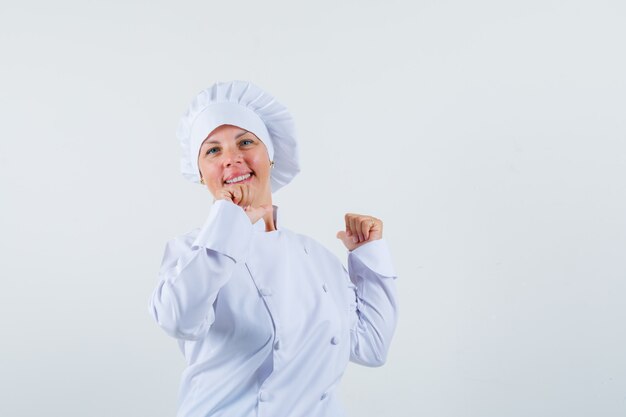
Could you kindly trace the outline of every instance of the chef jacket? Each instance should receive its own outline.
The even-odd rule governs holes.
[[[263,219],[252,225],[242,208],[226,200],[214,202],[204,226],[167,242],[157,284],[150,301],[150,313],[164,332],[177,339],[187,365],[183,373],[179,392],[177,417],[336,417],[345,415],[335,392],[349,360],[367,366],[379,366],[384,363],[396,324],[397,310],[395,275],[387,245],[383,239],[366,243],[349,253],[347,271],[336,257],[313,239],[282,228],[266,233]]]

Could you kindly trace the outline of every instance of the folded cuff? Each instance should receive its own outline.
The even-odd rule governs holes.
[[[379,239],[367,243],[355,249],[349,253],[349,261],[356,259],[372,271],[382,276],[395,278],[397,276],[394,268],[389,247],[384,239]]]
[[[236,262],[244,262],[247,256],[253,233],[253,226],[242,208],[227,200],[218,200],[212,206],[208,217],[195,240],[193,244],[194,247],[203,247],[230,257]]]

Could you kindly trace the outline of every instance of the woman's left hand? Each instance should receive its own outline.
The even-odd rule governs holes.
[[[368,242],[374,241],[382,238],[383,227],[383,223],[381,220],[371,216],[351,213],[347,213],[345,216],[345,231],[339,231],[336,236],[341,240],[350,252]]]

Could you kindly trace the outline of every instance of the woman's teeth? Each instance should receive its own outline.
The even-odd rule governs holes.
[[[227,184],[231,184],[236,183],[247,179],[252,175],[250,174],[244,174],[246,175],[239,176],[232,179],[226,181]]]

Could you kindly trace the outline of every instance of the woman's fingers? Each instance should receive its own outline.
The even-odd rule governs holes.
[[[244,208],[249,206],[250,205],[248,201],[249,200],[247,187],[243,185],[238,185],[237,187],[241,193],[241,197],[238,204],[239,205]]]
[[[371,223],[369,227],[369,240],[377,240],[382,238],[383,234],[383,224],[382,220],[379,219],[374,217],[370,217],[370,221]]]
[[[348,212],[345,216],[346,228],[346,232],[347,236],[351,237],[353,242],[358,243],[359,242],[359,238],[354,226],[355,215]]]
[[[357,226],[357,219],[353,216],[351,216],[349,220],[351,233],[353,237],[354,242],[357,243],[361,241],[362,239],[361,234],[360,236],[360,231]]]
[[[241,191],[239,187],[233,186],[232,187],[228,187],[228,191],[230,192],[231,196],[231,201],[238,206],[241,199]]]
[[[360,226],[361,232],[365,241],[369,240],[370,234],[370,230],[373,225],[373,220],[371,219],[362,219],[360,222]]]
[[[360,218],[362,216],[352,213],[348,213],[345,217],[346,220],[347,234],[352,237],[354,243],[359,243],[364,241],[365,239],[361,229],[360,223]]]
[[[361,243],[382,238],[382,221],[376,218],[371,216],[352,213],[348,213],[345,215],[346,235],[353,238],[352,239],[354,243]]]
[[[253,201],[254,196],[252,191],[247,184],[235,184],[237,185],[228,186],[223,189],[221,198],[217,199],[227,199],[231,201],[235,204],[245,208],[251,205]]]
[[[232,202],[233,198],[232,194],[229,190],[223,189],[219,191],[215,197],[215,200],[227,200]]]
[[[254,198],[254,193],[251,187],[250,187],[246,184],[242,185],[241,185],[244,195],[243,199],[242,200],[242,206],[245,207],[252,205]]]

